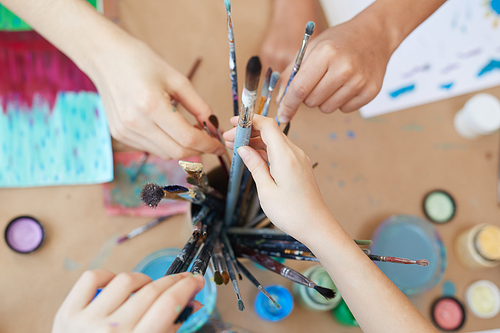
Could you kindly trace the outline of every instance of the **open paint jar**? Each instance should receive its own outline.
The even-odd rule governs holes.
[[[455,252],[458,260],[465,266],[472,269],[486,268],[498,266],[500,263],[500,227],[494,225],[480,224],[460,233],[455,242]]]
[[[493,282],[486,280],[479,280],[469,286],[466,292],[466,298],[467,304],[471,312],[478,317],[483,318],[492,318],[499,314],[500,308],[500,292],[498,287]]]
[[[432,318],[434,322],[441,330],[448,331],[455,331],[461,328],[465,322],[466,316],[465,311],[461,303],[455,298],[446,296],[440,298],[433,304],[431,314]]]
[[[205,276],[205,287],[196,295],[195,299],[204,305],[200,310],[188,317],[188,318],[181,326],[177,332],[182,333],[194,332],[201,328],[207,321],[214,310],[217,297],[217,292],[216,285],[213,281],[213,273],[208,267]],[[165,248],[152,253],[145,258],[135,267],[134,272],[140,272],[149,276],[152,280],[156,280],[164,276],[165,273],[170,265],[181,250],[177,248]]]
[[[281,320],[288,316],[292,312],[294,304],[292,295],[286,288],[280,285],[271,285],[264,288],[278,304],[282,307],[279,310],[263,293],[259,292],[256,297],[254,304],[254,308],[258,316],[262,319],[268,321],[276,322]]]
[[[407,295],[412,295],[425,292],[437,285],[444,273],[447,264],[445,248],[439,234],[433,225],[424,219],[416,216],[408,215],[396,215],[389,218],[379,225],[372,236],[373,243],[371,249],[373,254],[384,256],[391,256],[407,258],[416,260],[421,259],[426,259],[430,262],[428,266],[408,265],[386,262],[374,262],[381,270],[401,291]]]
[[[320,294],[315,290],[296,283],[293,286],[292,293],[301,305],[307,309],[315,311],[324,311],[331,310],[337,306],[341,302],[341,297],[335,285],[325,269],[320,265],[315,265],[302,272],[302,274],[320,286],[331,289],[335,291],[335,296],[331,299],[327,299]]]
[[[39,249],[42,245],[45,239],[45,232],[44,228],[40,222],[31,216],[21,216],[12,220],[6,227],[4,236],[7,244],[12,250],[18,253],[25,254],[31,253]]]

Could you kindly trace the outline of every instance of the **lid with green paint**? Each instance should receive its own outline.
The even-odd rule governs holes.
[[[442,190],[435,190],[428,193],[425,197],[423,201],[423,209],[425,214],[427,218],[433,222],[438,223],[445,223],[450,221],[454,217],[456,210],[456,206],[454,200],[450,194]]]

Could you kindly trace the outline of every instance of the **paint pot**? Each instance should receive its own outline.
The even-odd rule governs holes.
[[[472,313],[478,317],[483,318],[493,318],[500,312],[500,292],[498,287],[492,282],[488,280],[479,280],[469,286],[466,292],[466,298],[467,304]]]
[[[446,296],[440,298],[436,300],[432,307],[431,314],[432,319],[439,329],[446,331],[455,331],[461,328],[465,322],[466,316],[464,308],[460,301],[453,297]]]
[[[433,224],[422,218],[410,215],[396,215],[389,218],[379,225],[372,236],[373,243],[371,247],[371,253],[384,256],[394,256],[413,259],[426,259],[430,262],[428,266],[409,265],[405,265],[387,262],[374,262],[404,294],[409,295],[420,294],[436,286],[443,276],[447,264],[446,255],[446,251],[440,236]]]
[[[258,293],[254,303],[254,309],[258,316],[262,319],[268,321],[276,322],[281,320],[285,318],[292,312],[294,304],[292,295],[286,288],[280,285],[270,285],[264,288],[271,296],[281,307],[279,310],[264,294],[260,292]]]
[[[455,215],[456,209],[455,202],[453,198],[450,194],[445,191],[441,190],[435,190],[430,192],[424,197],[423,204],[423,209],[426,216],[429,220],[435,223],[445,223],[451,221]]]
[[[459,234],[455,241],[455,253],[459,261],[467,268],[476,269],[494,267],[500,265],[500,227],[494,225],[484,224],[479,224]]]
[[[10,221],[5,230],[4,236],[7,244],[12,250],[18,253],[25,254],[31,253],[39,249],[42,245],[45,239],[45,231],[43,226],[36,218],[29,216],[19,216]]]
[[[217,298],[217,292],[216,285],[213,281],[213,274],[210,268],[208,268],[204,277],[205,279],[205,287],[196,295],[195,299],[204,305],[200,310],[188,317],[188,318],[180,327],[177,332],[180,333],[194,332],[201,328],[208,320],[214,310]],[[164,276],[165,273],[170,265],[181,250],[177,248],[165,248],[152,253],[146,257],[134,268],[134,272],[140,272],[149,276],[152,280],[156,280]]]
[[[492,133],[500,128],[500,101],[494,96],[486,93],[482,93],[474,96],[467,101],[462,109],[456,113],[454,120],[454,126],[459,135],[466,139],[473,139],[483,135],[487,135]]]
[[[341,324],[345,326],[350,326],[359,327],[359,325],[347,305],[343,299],[341,299],[341,300],[337,307],[334,308],[332,312],[333,317]]]
[[[307,309],[314,311],[326,311],[331,310],[337,306],[341,302],[341,297],[335,285],[326,270],[320,265],[315,265],[302,272],[302,274],[320,286],[331,289],[335,291],[335,297],[331,299],[327,299],[320,294],[315,290],[296,283],[293,286],[292,293],[301,305]]]

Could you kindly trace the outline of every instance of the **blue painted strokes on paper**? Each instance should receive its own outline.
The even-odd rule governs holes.
[[[491,0],[490,3],[490,5],[492,9],[496,14],[500,15],[500,0]]]
[[[52,111],[48,104],[34,103],[31,109],[22,109],[18,105],[8,104],[6,111],[0,105],[0,146],[2,150],[0,161],[0,187],[21,187],[87,184],[110,182],[113,178],[113,164],[110,134],[106,118],[101,116],[104,111],[100,97],[96,93],[84,92],[77,93],[69,92],[60,92]]]
[[[346,133],[347,137],[350,139],[354,139],[355,137],[355,132],[351,130],[347,130]]]
[[[389,96],[392,98],[396,98],[402,95],[410,92],[414,90],[415,88],[415,84],[411,84],[397,89],[390,92],[389,91]]]
[[[491,72],[496,69],[500,69],[500,60],[498,60],[492,59],[487,65],[481,68],[481,69],[477,75],[479,77],[487,73]]]
[[[439,88],[445,90],[449,90],[453,87],[454,83],[455,82],[448,82],[450,83],[442,84],[440,85]]]

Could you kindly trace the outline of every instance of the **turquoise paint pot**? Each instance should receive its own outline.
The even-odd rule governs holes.
[[[185,333],[194,332],[201,328],[207,321],[214,310],[217,297],[217,292],[216,285],[213,281],[213,274],[209,267],[206,272],[205,277],[205,287],[196,295],[195,299],[204,305],[200,310],[193,314],[182,324],[177,333]],[[149,276],[152,280],[156,280],[164,276],[165,273],[170,265],[181,250],[177,248],[165,248],[152,253],[146,257],[135,267],[134,272],[140,272]]]
[[[420,294],[433,288],[441,279],[443,275],[447,264],[446,251],[440,236],[433,224],[422,218],[410,215],[396,215],[389,218],[379,225],[372,237],[373,243],[371,247],[372,253],[378,255],[400,257],[414,259],[427,259],[429,262],[429,266],[407,265],[385,262],[374,262],[404,294],[409,295]]]

